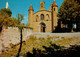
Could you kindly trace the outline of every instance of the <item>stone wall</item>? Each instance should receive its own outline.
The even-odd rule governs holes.
[[[3,28],[2,32],[0,34],[0,51],[2,48],[9,47],[10,44],[16,44],[20,42],[20,32],[18,28],[19,27],[8,27],[8,29]],[[23,28],[23,33],[22,31],[23,37],[23,41],[26,41],[32,33],[32,30],[28,28],[26,29],[27,28]]]

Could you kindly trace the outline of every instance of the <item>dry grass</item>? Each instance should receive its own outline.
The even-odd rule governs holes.
[[[22,56],[28,52],[32,52],[33,47],[34,48],[44,50],[42,46],[48,46],[46,47],[50,46],[50,42],[54,43],[55,44],[63,46],[71,45],[69,44],[73,43],[78,40],[80,39],[77,37],[69,38],[71,37],[62,37],[62,39],[58,40],[52,42],[51,40],[54,39],[59,38],[59,36],[54,36],[52,37],[48,36],[48,38],[37,38],[34,36],[29,36],[31,37],[27,40],[25,41],[27,42],[23,42],[21,51],[20,56]],[[19,47],[19,45],[18,45],[12,48],[7,52],[3,52],[0,56],[1,57],[13,57],[11,56],[16,57]],[[75,42],[77,43],[79,44],[80,42]]]
[[[78,37],[62,37],[62,39],[54,41],[53,43],[54,43],[61,46],[66,46],[67,47],[68,46],[77,44],[78,40],[80,40],[80,38]]]

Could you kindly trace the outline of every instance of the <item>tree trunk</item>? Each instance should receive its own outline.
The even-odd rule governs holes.
[[[70,20],[68,24],[68,27],[71,31],[72,33],[73,29],[73,24],[71,20]]]
[[[2,25],[0,28],[0,33],[2,30]]]
[[[71,23],[71,29],[70,27],[72,33],[73,31],[73,23],[71,21],[70,25]]]
[[[16,57],[19,57],[21,51],[22,45],[22,29],[20,29],[20,37],[21,35],[20,40],[20,47],[18,53]]]

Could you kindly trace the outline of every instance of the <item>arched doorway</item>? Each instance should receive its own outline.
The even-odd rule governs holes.
[[[44,24],[46,23],[40,23],[40,30],[41,32],[45,32],[46,25]]]

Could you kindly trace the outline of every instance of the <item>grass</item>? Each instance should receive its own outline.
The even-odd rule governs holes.
[[[31,35],[29,39],[22,43],[22,47],[21,51],[20,56],[22,56],[28,52],[31,52],[32,53],[33,48],[44,50],[42,46],[50,47],[48,46],[50,46],[50,42],[51,42],[58,45],[62,46],[66,46],[69,45],[69,44],[74,42],[75,41],[79,40],[79,37],[72,37],[74,38],[66,37],[62,37],[61,39],[54,41],[51,40],[54,39],[59,38],[59,36],[52,36],[54,37],[48,36],[48,38],[36,38],[35,36]],[[11,56],[16,57],[19,47],[19,45],[16,46],[8,50],[10,51],[7,52],[3,52],[0,56],[1,57],[13,57]],[[80,42],[75,42],[79,44]]]
[[[70,37],[72,38],[68,37],[62,37],[62,39],[61,40],[57,40],[53,42],[58,45],[63,46],[75,45],[77,43],[76,41],[80,40],[79,39],[79,37]],[[74,43],[75,41],[76,43]]]

